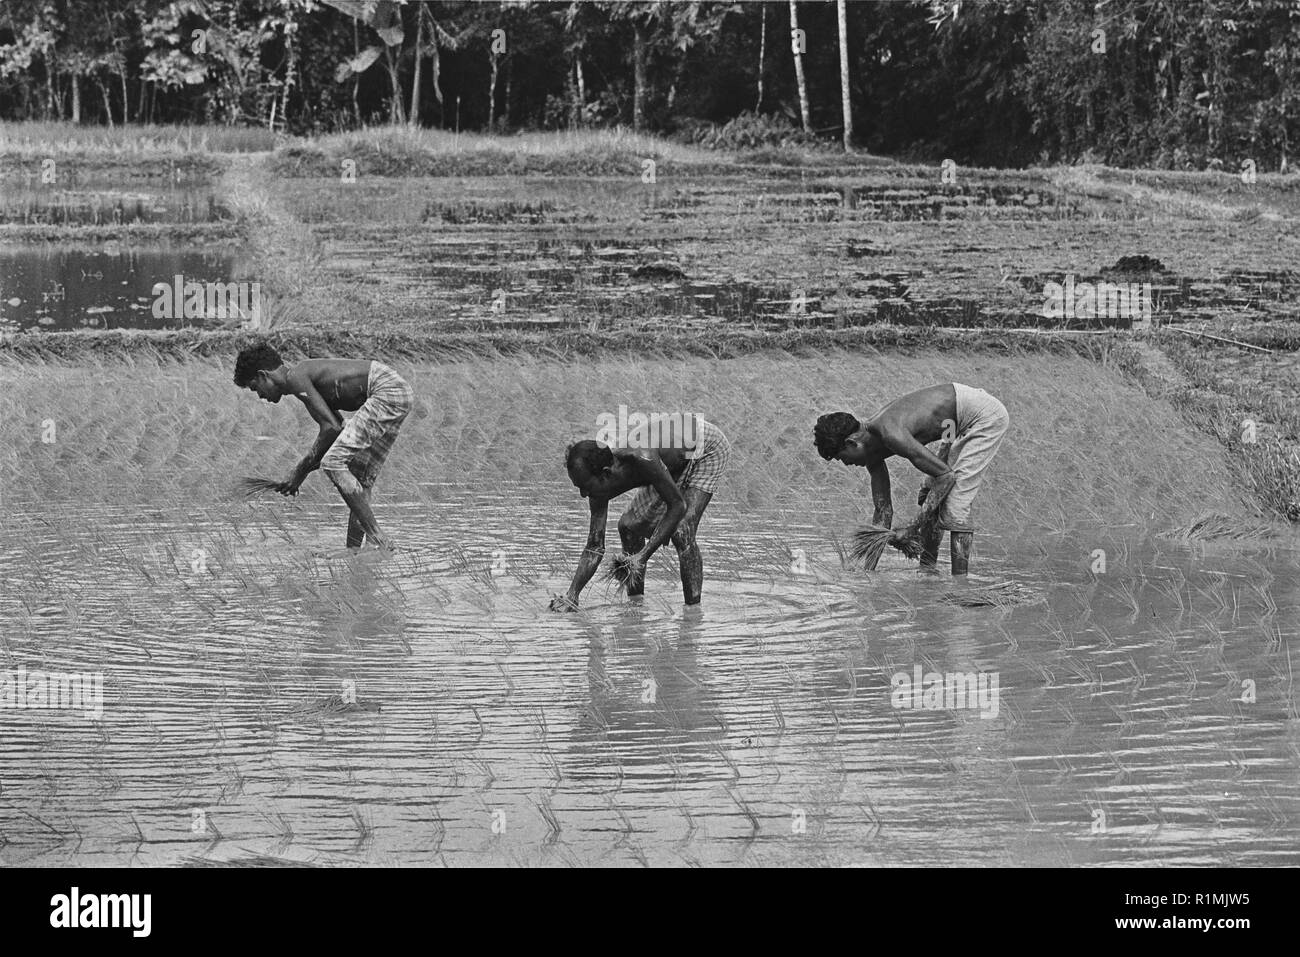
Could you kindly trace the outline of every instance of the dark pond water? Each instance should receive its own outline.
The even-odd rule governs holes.
[[[51,244],[0,246],[0,328],[11,331],[125,328],[173,328],[222,322],[216,309],[209,314],[205,300],[203,315],[186,317],[183,309],[170,308],[154,290],[155,284],[164,283],[174,288],[176,276],[182,276],[184,282],[227,283],[235,279],[239,258],[232,250],[209,252],[172,244],[136,247],[110,242],[97,248]]]

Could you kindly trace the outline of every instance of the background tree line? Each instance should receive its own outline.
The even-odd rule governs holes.
[[[844,137],[846,124],[855,147],[900,156],[946,156],[968,164],[1008,165],[1087,158],[1115,164],[1186,168],[1253,158],[1263,170],[1287,166],[1300,133],[1300,0],[900,0],[892,3],[820,2],[403,2],[396,0],[0,0],[0,118],[118,124],[126,122],[255,124],[293,133],[330,132],[383,123],[470,130],[562,129],[620,124],[723,146]],[[796,22],[804,43],[792,42]]]

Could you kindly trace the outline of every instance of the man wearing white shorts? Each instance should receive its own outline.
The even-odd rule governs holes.
[[[875,510],[873,523],[891,527],[893,514],[889,474],[884,460],[896,454],[907,459],[927,476],[920,494],[921,511],[911,525],[895,534],[894,538],[906,538],[938,516],[931,532],[922,536],[921,566],[934,568],[943,531],[950,531],[952,574],[966,575],[973,539],[972,504],[1010,423],[1004,403],[985,391],[958,383],[947,383],[912,392],[894,401],[863,424],[846,411],[820,416],[813,433],[820,456],[869,469]],[[926,444],[940,440],[945,444],[938,455],[926,448]]]

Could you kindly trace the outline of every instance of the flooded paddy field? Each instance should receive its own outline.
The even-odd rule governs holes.
[[[571,327],[608,328],[647,325],[702,329],[724,325],[770,329],[888,323],[969,327],[1128,327],[1133,317],[1044,317],[1044,288],[1054,282],[1146,284],[1155,323],[1218,325],[1292,320],[1297,290],[1297,236],[1288,191],[1224,187],[1214,198],[1119,186],[1050,171],[963,171],[953,185],[940,183],[938,169],[879,168],[853,176],[820,177],[805,171],[769,176],[660,176],[650,185],[637,178],[492,177],[435,179],[359,178],[354,184],[314,178],[284,180],[283,204],[309,228],[322,254],[321,278],[351,297],[341,324],[363,326],[379,321],[405,328]],[[1149,257],[1142,269],[1116,268],[1124,257]]]
[[[43,183],[28,165],[25,175],[0,176],[0,332],[46,331],[61,332],[83,329],[161,329],[191,326],[219,328],[216,311],[155,310],[155,283],[173,284],[178,274],[185,281],[222,284],[245,279],[248,269],[238,225],[211,178],[180,166],[151,177],[130,177],[131,164],[122,164],[122,170],[82,172],[67,164],[51,169],[52,183]]]
[[[394,556],[317,557],[342,544],[345,515],[326,479],[313,475],[299,500],[244,502],[231,492],[236,475],[282,475],[313,433],[298,404],[270,407],[230,384],[231,361],[56,363],[8,363],[0,405],[6,520],[0,532],[0,632],[5,668],[103,674],[103,714],[0,709],[0,860],[6,863],[641,864],[1297,864],[1300,854],[1300,716],[1293,678],[1300,581],[1294,530],[1265,524],[1231,483],[1220,444],[1105,366],[1061,355],[876,357],[833,350],[800,358],[776,353],[724,361],[613,357],[583,364],[516,357],[398,364],[419,396],[376,490],[376,515],[403,547]],[[976,508],[975,587],[1012,581],[1029,600],[1009,608],[953,605],[948,577],[930,578],[892,552],[874,574],[843,567],[838,546],[870,510],[866,474],[816,457],[810,431],[817,413],[844,407],[862,415],[910,388],[948,379],[982,385],[1006,402],[1012,427]],[[563,447],[619,406],[698,410],[729,434],[736,456],[699,530],[706,575],[703,605],[684,609],[670,549],[652,562],[645,600],[629,601],[593,581],[577,614],[547,613],[548,596],[564,588],[583,543],[587,512],[563,471]],[[997,695],[982,708],[898,708],[895,676],[934,672],[997,675]],[[896,509],[907,515],[919,482],[911,467],[892,465]],[[1250,537],[1180,535],[1211,511]]]
[[[678,173],[667,163],[646,183],[641,176],[380,177],[358,171],[356,179],[278,176],[258,157],[238,157],[221,173],[182,172],[140,182],[92,173],[43,186],[31,176],[14,180],[0,209],[0,304],[21,298],[26,307],[1,306],[11,328],[95,326],[107,306],[113,327],[151,328],[149,317],[101,296],[73,256],[48,277],[69,291],[63,316],[40,317],[32,303],[53,289],[20,289],[30,271],[16,251],[35,245],[62,256],[78,238],[165,247],[180,255],[238,255],[217,272],[259,284],[286,305],[275,319],[280,326],[413,332],[453,330],[773,330],[889,324],[973,328],[1128,328],[1135,322],[1222,330],[1293,323],[1300,280],[1297,188],[1286,177],[1247,186],[1229,176],[1188,185],[1151,174],[1116,182],[1115,171],[1052,169],[1015,171],[957,170],[955,182],[943,182],[938,167],[876,166],[831,170],[751,167],[731,173]],[[1151,314],[1046,315],[1046,289],[1065,284],[1121,284],[1149,302]]]
[[[227,284],[248,273],[246,262],[232,244],[209,244],[204,250],[174,242],[125,244],[114,239],[99,243],[28,244],[0,247],[0,265],[4,278],[0,308],[0,331],[103,329],[165,329],[192,326],[216,328],[228,317],[207,306],[188,318],[182,308],[161,307],[154,286],[160,282],[173,289],[178,275],[186,282]]]

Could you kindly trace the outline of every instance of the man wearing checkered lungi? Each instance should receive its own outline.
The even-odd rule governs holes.
[[[730,461],[731,446],[721,429],[693,413],[644,415],[628,429],[625,415],[617,427],[601,428],[604,441],[584,440],[571,445],[566,452],[566,466],[570,479],[590,505],[589,537],[568,592],[551,600],[551,610],[576,610],[580,592],[599,567],[603,554],[609,500],[633,489],[638,490],[619,521],[618,528],[627,567],[627,594],[643,594],[645,564],[658,548],[671,539],[678,553],[685,604],[699,604],[703,577],[702,560],[696,539],[697,526]]]
[[[387,549],[391,544],[381,533],[369,504],[371,488],[413,403],[413,388],[395,371],[379,361],[340,358],[310,359],[289,365],[266,343],[242,350],[237,359],[234,378],[236,385],[256,392],[264,400],[276,403],[287,393],[300,399],[319,426],[317,439],[309,453],[298,463],[288,480],[277,484],[274,490],[293,496],[309,473],[319,468],[330,478],[349,507],[347,548],[360,548],[365,540]],[[344,422],[340,412],[355,413]]]

